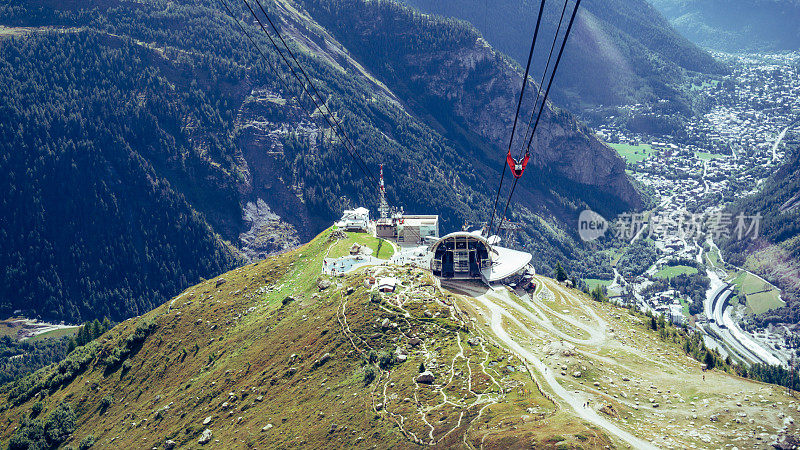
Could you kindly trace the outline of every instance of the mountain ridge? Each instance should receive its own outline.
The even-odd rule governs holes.
[[[44,254],[54,254],[56,247],[67,248],[78,257],[93,250],[86,246],[108,248],[108,254],[73,265],[86,272],[77,279],[55,264],[34,264],[39,252],[5,247],[6,284],[0,305],[7,315],[20,308],[56,320],[80,321],[98,314],[119,320],[143,312],[184,287],[237,265],[244,253],[255,259],[309,239],[349,206],[377,204],[377,190],[364,177],[317,113],[309,120],[302,110],[312,106],[295,82],[283,88],[276,77],[292,79],[253,21],[243,23],[279,71],[274,74],[225,13],[198,2],[187,1],[166,6],[157,2],[98,4],[98,8],[82,9],[76,4],[41,7],[37,1],[0,9],[0,22],[14,31],[0,43],[6,53],[4,85],[27,82],[38,95],[29,105],[10,98],[6,104],[23,114],[59,108],[45,93],[67,96],[82,89],[102,92],[109,98],[104,107],[90,95],[73,96],[60,102],[88,116],[68,127],[55,127],[47,132],[66,143],[96,139],[97,134],[85,124],[108,119],[121,126],[108,128],[106,134],[129,133],[130,140],[112,136],[91,154],[129,155],[146,175],[140,192],[151,192],[147,207],[176,234],[160,233],[156,241],[147,236],[153,217],[112,234],[95,233],[90,240],[76,224],[72,245],[34,237],[30,249],[45,243]],[[441,214],[443,230],[459,229],[464,221],[477,222],[489,216],[490,196],[487,189],[498,176],[503,152],[496,150],[509,113],[496,123],[488,116],[491,132],[482,132],[480,123],[462,120],[482,110],[490,97],[454,84],[456,95],[469,96],[458,111],[444,98],[431,96],[436,102],[416,110],[407,108],[417,93],[407,88],[400,96],[380,78],[388,72],[352,58],[353,51],[340,44],[298,4],[282,2],[267,5],[281,28],[307,37],[291,44],[332,110],[344,124],[374,174],[380,162],[386,164],[389,201],[415,212]],[[580,250],[570,232],[572,216],[586,204],[610,214],[641,204],[641,194],[633,189],[620,159],[564,112],[548,113],[536,151],[551,145],[565,145],[581,165],[594,160],[596,167],[565,165],[547,151],[542,165],[531,168],[552,180],[552,184],[521,186],[514,218],[528,224],[519,239],[545,266],[577,256]],[[65,197],[49,173],[59,176],[80,154],[67,154],[62,165],[54,165],[52,157],[44,158],[47,170],[25,159],[40,157],[29,144],[20,144],[16,159],[4,161],[3,172],[27,177],[25,183],[37,187],[29,204],[46,197],[68,207],[79,198],[95,198],[95,193]],[[414,16],[407,9],[391,7],[398,21],[421,20],[441,47],[439,64],[452,64],[445,50],[474,49],[477,34],[468,27]],[[38,223],[51,230],[64,221],[79,224],[92,218],[92,205],[79,210],[49,207],[37,217],[14,218],[20,226],[2,225],[9,243],[26,233],[24,223]],[[483,48],[484,74],[473,69],[471,75],[499,76],[504,105],[511,104],[520,77],[503,57]],[[115,180],[133,168],[122,166],[83,171],[89,178],[102,177],[96,186],[116,186],[109,198],[127,209],[134,193]],[[30,77],[12,61],[20,54],[48,51],[60,65],[53,76]],[[112,69],[100,61],[91,68],[82,64],[80,52],[90,52],[98,61],[128,55],[129,78],[108,75]],[[102,273],[111,272],[121,286],[96,296]],[[172,241],[209,241],[216,250],[171,247]],[[202,261],[202,270],[154,269],[165,264]],[[173,197],[185,205],[183,214],[157,205],[160,197]],[[109,215],[93,217],[102,229],[106,222],[125,222],[115,209]],[[27,59],[27,72],[42,73],[43,61]],[[11,143],[16,129],[11,114],[3,122]],[[141,274],[146,270],[168,279],[153,283]],[[409,61],[388,60],[398,70],[410,70]],[[65,279],[82,292],[79,296],[61,286]],[[157,258],[150,247],[176,252]],[[194,220],[206,223],[199,232],[186,225]],[[452,31],[469,37],[467,45],[453,38]],[[376,5],[356,4],[352,7],[374,12]],[[413,30],[404,30],[421,42],[428,38]],[[240,6],[234,13],[237,19],[246,17]],[[16,182],[5,186],[9,193],[18,187]],[[149,257],[153,262],[151,269],[141,262]],[[47,27],[68,27],[49,33]],[[130,120],[129,113],[147,120]],[[552,125],[556,136],[546,137]],[[437,84],[427,79],[427,90]],[[37,298],[49,299],[45,306]]]
[[[691,101],[682,91],[687,81],[685,72],[725,73],[727,69],[702,50],[675,32],[663,16],[644,0],[627,1],[615,0],[611,2],[582,2],[570,40],[566,46],[561,69],[551,93],[555,102],[579,113],[600,106],[612,106],[669,100],[672,109],[689,114]],[[471,0],[467,6],[460,2],[421,0],[404,0],[408,4],[429,13],[455,17],[471,22],[493,46],[509,55],[519,64],[525,64],[538,11],[538,2],[519,0],[501,0],[487,10],[487,4],[479,0]],[[533,74],[543,71],[560,12],[560,5],[549,5],[545,11],[533,65]]]
[[[683,354],[685,348],[695,349],[697,339],[645,315],[594,300],[545,277],[536,276],[537,290],[522,298],[504,288],[495,292],[477,285],[440,287],[427,271],[385,263],[339,277],[320,275],[323,260],[333,245],[348,249],[353,241],[331,228],[300,248],[232,271],[192,287],[141,317],[128,319],[85,346],[77,348],[65,360],[0,389],[0,441],[22,448],[38,443],[75,446],[92,440],[97,446],[195,447],[204,444],[229,447],[341,446],[370,448],[377,443],[405,447],[431,444],[449,446],[570,445],[581,449],[626,444],[619,434],[595,423],[609,424],[659,445],[756,444],[758,425],[780,424],[779,415],[792,413],[796,401],[783,388],[746,380],[709,368]],[[379,293],[369,282],[371,277],[394,276],[398,281],[396,293]],[[760,422],[734,421],[743,414]],[[702,433],[693,424],[703,420]],[[795,431],[792,423],[780,433]],[[712,351],[709,361],[720,361]]]
[[[651,3],[664,13],[681,33],[699,45],[725,52],[766,52],[797,51],[800,47],[800,33],[795,25],[800,17],[800,3],[793,0],[723,1],[663,0],[651,0]]]

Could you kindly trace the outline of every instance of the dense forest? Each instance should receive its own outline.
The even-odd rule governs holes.
[[[61,360],[68,354],[70,337],[51,338],[34,341],[20,341],[8,336],[2,336],[0,340],[0,385],[10,382],[39,369]]]
[[[102,323],[97,319],[80,326],[73,336],[53,337],[41,337],[20,341],[9,336],[0,337],[0,385],[16,380],[41,368],[60,361],[76,348],[87,344],[112,328],[113,324],[107,317]]]

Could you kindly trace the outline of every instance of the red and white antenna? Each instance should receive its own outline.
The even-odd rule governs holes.
[[[386,200],[385,190],[385,186],[383,172],[383,163],[380,166],[380,183],[379,187],[380,191],[380,198],[379,213],[381,219],[388,219],[390,214],[389,206]]]

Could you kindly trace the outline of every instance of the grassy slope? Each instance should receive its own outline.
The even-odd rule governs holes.
[[[329,252],[328,257],[333,258],[349,255],[350,247],[354,241],[373,250],[372,256],[382,259],[390,259],[394,254],[394,249],[389,242],[374,237],[365,233],[356,233],[348,232],[347,235],[349,239],[340,241],[333,245]]]
[[[429,273],[408,267],[380,266],[335,279],[332,287],[319,292],[317,281],[323,257],[332,244],[328,230],[306,246],[260,263],[246,266],[193,287],[171,301],[141,317],[125,321],[83,349],[96,351],[86,367],[52,389],[31,389],[32,398],[15,396],[25,382],[0,390],[0,445],[7,441],[35,401],[43,401],[46,416],[58,403],[69,403],[78,415],[78,428],[66,445],[75,445],[88,434],[93,434],[99,447],[140,448],[158,446],[170,438],[182,446],[194,446],[204,428],[212,429],[215,448],[281,448],[301,446],[358,447],[408,447],[431,440],[444,447],[468,443],[475,447],[502,448],[513,446],[595,448],[615,444],[604,433],[576,418],[572,410],[544,395],[519,358],[498,346],[474,300],[437,289]],[[695,423],[688,405],[693,402],[704,434],[720,445],[739,435],[753,436],[750,428],[773,423],[790,400],[779,388],[711,371],[701,380],[700,364],[683,355],[680,343],[663,342],[642,317],[608,304],[599,304],[542,276],[536,283],[554,294],[542,311],[551,324],[574,339],[587,339],[589,334],[565,321],[564,313],[588,325],[596,313],[609,325],[599,345],[580,346],[571,357],[541,354],[543,345],[561,339],[523,318],[535,333],[522,341],[556,370],[568,367],[558,381],[571,391],[585,391],[596,407],[611,405],[618,414],[614,422],[638,435],[677,440],[679,446],[706,442],[681,432],[680,427]],[[409,351],[408,361],[376,373],[379,379],[364,383],[365,354],[391,352],[399,346]],[[155,324],[150,335],[115,366],[102,362],[143,322]],[[394,275],[402,281],[398,292],[373,303],[364,282],[368,275]],[[433,387],[413,383],[421,362],[437,376]],[[758,422],[733,431],[726,427],[740,410]],[[748,402],[741,408],[733,405],[738,399],[765,398]],[[382,331],[384,317],[399,327]],[[101,407],[104,396],[115,399],[105,411]],[[423,339],[418,347],[410,346],[410,335]],[[657,399],[663,406],[652,409],[647,398]],[[515,336],[527,333],[506,322]],[[580,379],[570,376],[575,369],[585,372]],[[721,417],[717,423],[707,420],[713,413]],[[525,300],[513,295],[513,300],[525,306]],[[51,367],[40,373],[60,373]],[[331,359],[319,363],[327,352]],[[744,392],[732,399],[730,392]]]
[[[519,439],[550,444],[561,442],[594,447],[610,444],[603,435],[565,414],[555,414],[552,403],[540,394],[528,373],[507,370],[508,353],[487,342],[472,347],[465,342],[470,335],[461,329],[459,316],[450,316],[450,296],[433,289],[429,273],[390,267],[409,289],[402,294],[409,317],[401,318],[390,297],[381,303],[370,302],[362,272],[333,281],[341,284],[320,292],[317,287],[319,268],[330,243],[328,230],[307,245],[264,262],[249,265],[185,290],[181,295],[141,317],[126,320],[86,348],[98,348],[91,362],[60,388],[31,391],[35,399],[9,401],[9,387],[1,391],[0,444],[7,441],[35,401],[42,400],[47,415],[58,403],[68,402],[76,412],[78,427],[67,445],[75,445],[88,434],[93,434],[99,447],[150,448],[172,439],[182,446],[194,446],[204,428],[212,429],[214,446],[270,448],[320,444],[337,447],[410,446],[414,439],[428,442],[430,428],[423,419],[434,425],[432,437],[442,445],[453,445],[467,438],[475,445],[504,446]],[[399,345],[410,351],[408,361],[382,373],[369,386],[364,383],[364,355],[369,349],[392,351]],[[119,364],[108,367],[102,361],[143,322],[152,322],[155,330]],[[422,361],[446,387],[432,389],[412,382]],[[378,333],[384,316],[399,324],[398,330]],[[416,350],[406,341],[413,334],[424,340]],[[114,404],[102,411],[101,399],[111,395]],[[328,352],[332,358],[325,364],[314,364]],[[443,404],[443,390],[451,403]],[[212,420],[206,427],[202,423],[207,416]],[[287,295],[295,299],[284,306]]]
[[[537,283],[543,283],[551,293],[531,303],[518,299],[536,317],[542,314],[561,332],[578,339],[586,338],[587,334],[559,318],[563,314],[599,331],[598,318],[605,322],[605,331],[600,342],[588,343],[573,342],[576,348],[570,355],[550,354],[547,349],[550,344],[564,344],[563,339],[502,302],[496,293],[487,293],[503,308],[529,328],[527,332],[512,320],[504,319],[504,327],[515,340],[547,365],[562,386],[579,398],[588,399],[595,410],[609,405],[617,414],[606,417],[622,428],[661,447],[682,448],[720,448],[735,445],[740,448],[754,446],[763,448],[765,437],[759,433],[777,433],[782,424],[782,414],[793,415],[797,406],[797,394],[787,395],[786,389],[745,379],[715,370],[703,372],[700,363],[685,355],[681,340],[662,329],[663,335],[650,329],[648,317],[605,303],[598,303],[575,290],[563,288],[553,280],[537,276]],[[489,311],[464,298],[464,307],[479,318],[477,326],[480,331],[488,328]],[[572,376],[575,371],[581,371],[581,377]],[[747,420],[741,419],[740,413],[746,414]]]

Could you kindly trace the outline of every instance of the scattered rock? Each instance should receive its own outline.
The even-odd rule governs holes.
[[[607,404],[602,407],[598,410],[601,412],[612,417],[616,418],[620,417],[618,413],[613,406],[614,405]]]
[[[384,318],[384,319],[381,324],[381,327],[384,329],[386,329],[390,327],[390,322],[388,318]]]
[[[408,342],[410,346],[415,346],[419,345],[422,341],[419,338],[415,337],[411,337]]]
[[[270,430],[273,426],[271,423],[266,424],[261,430],[263,432]]]
[[[215,287],[219,287],[227,282],[228,281],[224,278],[220,278],[216,281],[215,286]]]
[[[175,448],[177,444],[176,443],[175,441],[171,440],[167,440],[164,444],[164,449],[169,450],[171,450]]]
[[[467,340],[467,343],[471,346],[477,346],[479,343],[479,341],[477,337],[472,337]]]
[[[328,288],[332,285],[332,281],[323,278],[319,280],[317,286],[320,291],[324,290]]]
[[[576,371],[571,375],[576,378],[580,378],[582,374],[581,373],[580,371]]]
[[[261,402],[263,401],[263,397],[262,395],[258,395],[260,396],[256,397],[255,401],[257,402]]]
[[[331,359],[331,354],[329,353],[325,353],[319,360],[315,361],[314,360],[313,367],[315,368],[319,367],[323,365]]]
[[[206,443],[210,442],[211,439],[213,435],[211,430],[207,428],[202,432],[202,436],[198,439],[198,443],[202,445],[206,444]]]
[[[795,449],[800,448],[800,438],[794,435],[782,435],[772,444],[773,448],[780,450],[784,450]]]
[[[430,384],[434,382],[435,376],[431,372],[426,370],[418,375],[416,379],[417,382],[420,383]]]
[[[211,421],[213,420],[211,416],[209,416],[204,419],[203,424],[204,426],[210,424]]]

